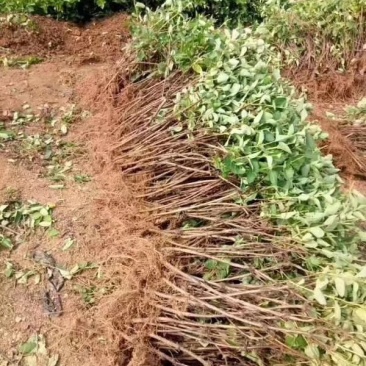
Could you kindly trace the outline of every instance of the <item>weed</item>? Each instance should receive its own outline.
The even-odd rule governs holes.
[[[66,239],[62,248],[62,251],[67,251],[73,248],[76,244],[75,240],[70,238],[69,238],[67,239]]]
[[[72,163],[73,162],[69,161],[62,165],[59,164],[47,166],[47,170],[48,170],[46,175],[51,181],[56,182],[64,182],[66,179],[66,174],[72,170]]]
[[[22,112],[16,112],[13,114],[10,122],[0,123],[0,147],[4,147],[8,145],[14,158],[27,159],[32,162],[45,161],[48,163],[41,166],[46,166],[47,171],[41,175],[48,177],[53,182],[65,182],[68,174],[72,171],[72,165],[71,159],[84,153],[82,149],[76,144],[71,142],[67,142],[62,139],[68,132],[70,127],[79,117],[80,113],[77,107],[73,105],[67,108],[61,108],[57,117],[47,107],[38,115],[33,114],[28,105],[25,105]],[[27,128],[36,123],[43,131],[36,134],[27,134]],[[85,175],[79,179],[88,179]]]
[[[53,205],[43,206],[30,200],[28,203],[24,204],[20,202],[11,202],[0,206],[0,246],[4,249],[13,249],[15,241],[19,240],[18,236],[20,234],[19,230],[28,228],[32,229],[40,227],[44,228],[48,228],[52,225],[53,221],[52,215]]]
[[[88,287],[87,288],[82,286],[77,285],[73,287],[81,296],[83,300],[83,301],[87,307],[91,307],[95,305],[96,301],[95,297],[97,290],[96,286]]]
[[[37,285],[41,282],[41,280],[42,276],[40,271],[36,269],[32,269],[18,268],[12,263],[7,261],[6,266],[4,273],[6,277],[10,279],[14,279],[17,284],[22,285],[20,284],[27,285],[29,285],[30,279],[34,280],[31,282]]]
[[[36,57],[28,56],[30,57],[14,57],[10,58],[6,57],[0,58],[0,61],[4,67],[18,67],[23,69],[27,69],[33,65],[39,64],[39,63],[43,62],[43,59]]]
[[[78,174],[80,175],[75,175],[74,178],[75,182],[82,184],[84,184],[91,181],[91,177],[89,175],[85,174]]]
[[[46,364],[50,366],[56,366],[59,361],[59,354],[52,354],[48,351],[45,337],[40,334],[35,334],[30,337],[27,342],[20,345],[18,349],[19,354],[23,360],[19,360],[18,364],[21,362],[27,365]]]

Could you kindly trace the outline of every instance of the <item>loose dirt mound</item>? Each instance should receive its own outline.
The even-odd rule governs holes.
[[[117,60],[121,55],[121,49],[123,45],[129,37],[128,24],[128,17],[124,14],[118,14],[113,17],[93,22],[83,27],[79,27],[70,23],[57,21],[50,18],[37,17],[32,17],[28,25],[5,24],[1,25],[0,42],[0,56],[12,55],[23,56],[37,56],[41,57],[62,56],[74,56],[80,58],[81,62],[85,61],[94,62],[109,60]]]

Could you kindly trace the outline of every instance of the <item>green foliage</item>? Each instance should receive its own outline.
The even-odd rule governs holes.
[[[0,13],[9,13],[16,12],[36,14],[49,14],[75,20],[86,20],[96,14],[119,10],[131,11],[135,8],[136,1],[132,0],[0,0]],[[259,5],[262,0],[191,0],[187,1],[175,0],[169,0],[165,2],[162,0],[143,0],[137,4],[141,8],[147,7],[153,9],[162,5],[166,7],[179,5],[189,17],[200,13],[213,18],[219,23],[228,22],[231,24],[244,23],[251,23],[260,19],[259,13]]]
[[[215,47],[211,34],[216,32],[213,21],[201,16],[188,21],[189,17],[178,8],[172,7],[167,11],[162,8],[154,12],[148,11],[147,14],[140,18],[140,22],[133,27],[134,47],[141,61],[152,61],[158,64],[158,70],[163,74],[168,75],[176,66],[186,72],[200,63],[201,55],[207,58],[207,54],[213,51]]]
[[[164,7],[171,6],[179,8],[191,16],[194,15],[201,14],[214,19],[216,23],[221,24],[225,22],[230,25],[236,25],[240,23],[245,24],[250,24],[259,20],[260,20],[260,10],[261,0],[187,0],[183,1],[179,0],[167,0]]]
[[[103,13],[115,10],[125,10],[129,9],[132,10],[133,6],[133,0],[0,0],[0,13],[12,13],[17,12],[22,13],[39,14],[44,15],[48,14],[73,20],[88,20],[94,15],[103,12]]]
[[[202,72],[211,66],[210,60],[215,63],[216,53],[211,58],[208,54],[215,53],[220,47],[219,43],[224,41],[221,31],[214,27],[217,22],[221,23],[228,19],[233,24],[240,22],[248,23],[258,16],[259,2],[244,0],[229,0],[221,1],[191,0],[187,1],[175,0],[170,0],[165,2],[161,8],[152,11],[139,2],[137,6],[138,14],[138,21],[133,25],[134,46],[141,61],[153,61],[158,63],[158,69],[161,73],[166,75],[176,67],[184,71],[188,71],[192,68],[197,72]],[[205,62],[201,62],[203,58]]]
[[[264,199],[268,202],[263,208],[262,215],[271,219],[278,225],[291,227],[295,238],[301,241],[309,248],[344,250],[346,245],[348,251],[352,251],[351,238],[355,236],[355,224],[364,218],[362,211],[365,207],[359,204],[360,198],[352,196],[346,197],[340,192],[340,179],[330,157],[323,157],[317,148],[316,141],[325,137],[319,128],[306,124],[308,106],[301,100],[295,100],[292,96],[294,91],[281,80],[278,70],[273,67],[274,58],[272,50],[257,34],[253,36],[247,31],[234,30],[226,33],[227,40],[222,43],[217,64],[201,77],[199,83],[185,94],[177,104],[177,111],[182,110],[187,111],[180,117],[188,120],[191,129],[208,128],[214,133],[219,133],[225,136],[224,142],[227,152],[225,157],[216,159],[216,166],[226,178],[232,176],[240,178],[240,187],[245,192],[255,190],[257,198]]]
[[[268,0],[263,9],[263,15],[265,19],[265,27],[270,31],[270,41],[278,45],[288,63],[302,63],[304,67],[316,66],[320,68],[344,68],[348,67],[353,58],[362,47],[364,42],[363,27],[366,0],[350,0],[346,1],[338,0],[316,0],[290,1]]]

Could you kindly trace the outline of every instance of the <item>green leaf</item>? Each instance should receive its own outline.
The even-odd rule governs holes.
[[[296,211],[291,211],[293,212],[288,212],[279,214],[278,217],[278,218],[282,219],[287,220],[291,218],[297,214],[299,213]]]
[[[6,264],[6,268],[4,272],[4,273],[7,278],[11,278],[14,274],[15,273],[13,264],[11,262],[7,262]]]
[[[364,355],[364,351],[358,344],[354,343],[352,346],[352,350],[353,350],[355,354],[362,358],[364,358],[365,354]]]
[[[363,307],[359,307],[353,311],[353,316],[355,321],[359,324],[365,326],[366,324],[366,309]]]
[[[38,224],[38,225],[42,227],[50,227],[52,224],[52,222],[47,221],[43,221]]]
[[[5,249],[11,250],[13,247],[13,245],[10,239],[8,238],[3,237],[3,239],[0,235],[0,247],[4,248]]]
[[[288,145],[283,142],[279,142],[278,147],[278,149],[280,149],[291,154],[292,152]]]
[[[313,239],[313,235],[310,233],[306,233],[302,238],[302,240],[306,242],[307,241],[312,241]]]
[[[29,342],[22,344],[19,348],[19,352],[23,354],[23,355],[27,355],[35,353],[37,350],[37,343],[35,342]]]
[[[231,88],[231,95],[233,96],[237,94],[240,90],[241,89],[241,85],[237,83],[234,83]]]
[[[268,167],[270,170],[273,168],[273,157],[271,156],[266,156]]]
[[[337,292],[340,297],[344,297],[346,292],[346,286],[345,281],[341,278],[336,278],[335,281],[335,285]]]
[[[261,121],[264,114],[264,113],[263,109],[262,111],[260,111],[254,119],[253,122],[254,125],[258,125]]]
[[[73,247],[75,243],[73,239],[69,238],[67,239],[66,239],[63,248],[62,246],[62,251],[66,251]]]
[[[299,201],[305,201],[309,200],[310,196],[309,194],[305,194],[303,193],[299,195],[298,198]]]
[[[197,65],[196,63],[192,65],[192,69],[197,73],[201,75],[203,72],[202,68],[198,63]]]
[[[50,229],[48,232],[48,236],[51,238],[55,238],[59,236],[60,234],[61,233],[57,230],[53,228],[54,229]]]
[[[217,267],[217,263],[219,263],[215,260],[207,260],[205,263],[205,267],[208,269],[213,270]]]
[[[307,345],[307,343],[304,337],[300,335],[297,335],[293,336],[287,335],[285,341],[288,346],[296,350],[303,350]]]
[[[366,278],[366,266],[364,266],[356,276],[358,278]]]
[[[328,217],[324,223],[324,226],[326,226],[328,230],[332,230],[332,229],[334,226],[335,225],[339,222],[338,217],[337,215],[332,215]]]
[[[49,213],[48,209],[44,208],[43,207],[40,211],[40,214],[43,216],[48,216],[49,214]]]
[[[224,82],[228,81],[229,77],[229,75],[223,72],[219,72],[221,73],[219,74],[217,79],[218,83],[226,83]]]
[[[324,237],[325,234],[323,230],[319,227],[312,227],[308,229],[310,233],[314,235],[316,238],[320,238]]]
[[[269,173],[269,178],[271,182],[271,184],[275,187],[277,187],[277,181],[278,175],[276,171],[275,170],[271,170]]]
[[[336,201],[336,202],[326,207],[325,214],[327,216],[332,215],[336,215],[334,214],[338,213],[342,206],[340,201]]]
[[[73,276],[70,272],[70,271],[58,268],[59,271],[63,278],[64,277],[66,279],[71,280]]]
[[[146,8],[145,4],[144,4],[140,2],[136,2],[135,5],[136,9],[137,8],[145,9]]]
[[[277,182],[278,184],[277,178],[278,180],[278,175],[276,171],[272,170],[269,173],[269,177],[272,185],[275,187],[277,187]]]
[[[326,299],[322,291],[318,288],[317,287],[314,291],[314,297],[317,302],[321,305],[325,306],[327,303]]]

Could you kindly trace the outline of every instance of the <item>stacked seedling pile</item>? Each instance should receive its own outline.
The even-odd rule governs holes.
[[[196,13],[198,2],[172,0],[153,13],[138,3],[144,13],[135,24],[133,46],[116,80],[120,90],[119,100],[124,102],[115,128],[121,139],[114,149],[115,162],[127,177],[146,182],[143,198],[149,203],[150,218],[163,231],[164,245],[158,248],[162,252],[161,267],[165,276],[159,289],[147,289],[156,317],[136,318],[131,323],[140,324],[159,357],[177,365],[366,365],[366,305],[366,271],[360,246],[366,238],[359,225],[364,219],[364,199],[356,193],[345,193],[339,176],[330,156],[323,156],[316,145],[326,137],[318,127],[307,123],[308,106],[280,76],[278,53],[264,39],[269,33],[262,27],[257,29],[217,27],[215,20]]]

